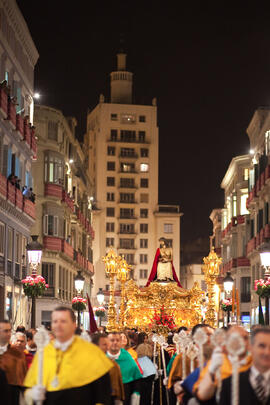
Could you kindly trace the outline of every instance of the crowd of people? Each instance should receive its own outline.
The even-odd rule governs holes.
[[[255,325],[249,334],[242,326],[234,325],[222,330],[223,340],[217,345],[218,331],[206,324],[198,324],[191,330],[183,327],[168,336],[167,341],[164,345],[156,343],[156,334],[127,329],[120,332],[107,332],[103,329],[91,335],[76,328],[76,319],[73,311],[66,307],[56,307],[52,314],[50,337],[50,342],[44,349],[42,384],[39,378],[39,353],[34,340],[35,330],[27,330],[20,325],[12,336],[11,324],[5,320],[0,320],[0,403],[11,405],[41,403],[48,405],[67,405],[77,403],[81,405],[176,405],[214,404],[227,405],[243,405],[270,404],[270,327]],[[189,356],[177,343],[176,335],[189,341],[189,347],[194,348],[195,357]],[[228,341],[232,341],[233,351],[228,350]],[[203,343],[199,344],[198,331],[202,335]]]

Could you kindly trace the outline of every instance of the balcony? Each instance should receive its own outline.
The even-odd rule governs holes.
[[[134,153],[128,153],[130,154],[126,153],[120,153],[119,156],[119,158],[133,158],[137,159],[138,158],[138,154]]]
[[[48,236],[44,236],[43,239],[43,247],[46,249],[56,251],[62,251],[62,239],[58,237]]]
[[[23,212],[29,216],[34,219],[36,218],[35,211],[35,205],[34,203],[23,196],[21,191],[14,186],[11,182],[7,180],[7,178],[0,173],[0,193],[4,199],[11,203],[18,210]]]
[[[135,200],[129,200],[129,201],[122,199],[121,198],[118,202],[118,204],[137,204],[137,201]]]
[[[176,214],[180,214],[180,209],[179,205],[158,205],[158,207],[156,213]]]
[[[137,217],[133,215],[129,215],[121,214],[123,215],[119,215],[121,216],[117,218],[120,219],[129,219],[136,220],[137,218]]]
[[[120,245],[119,244],[118,249],[125,250],[135,250],[138,249],[134,246],[126,246]]]
[[[16,130],[19,135],[19,136],[22,140],[24,137],[24,121],[22,115],[18,114],[16,116]]]
[[[47,196],[54,197],[62,200],[62,191],[63,189],[61,185],[53,183],[45,183],[44,195]]]
[[[72,246],[64,240],[62,240],[62,252],[66,254],[66,255],[72,259],[73,259],[73,252],[74,250]]]
[[[127,231],[121,230],[117,233],[120,234],[134,235],[138,234],[133,230],[134,231]]]
[[[70,197],[66,191],[66,190],[63,189],[62,192],[62,202],[63,202],[68,206],[72,213],[74,213],[74,202],[72,198]]]
[[[5,118],[7,117],[8,109],[8,96],[6,92],[3,88],[0,88],[0,111],[3,117]]]
[[[119,188],[123,189],[121,188],[126,188],[137,189],[138,187],[134,184],[123,184],[119,183],[121,184],[117,187]]]
[[[10,123],[13,129],[16,129],[16,108],[15,103],[11,100],[8,99],[8,106],[7,119]]]
[[[55,297],[55,288],[52,286],[48,286],[50,287],[46,289],[43,294],[44,297]]]

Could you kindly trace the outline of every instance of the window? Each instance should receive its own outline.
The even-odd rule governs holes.
[[[141,143],[145,142],[145,131],[140,131],[138,132],[139,142],[143,142]]]
[[[134,279],[134,269],[131,269],[129,273],[130,280],[131,279],[135,280]]]
[[[134,247],[134,240],[132,239],[124,239],[120,238],[120,248],[123,249],[133,249]]]
[[[108,247],[112,246],[113,248],[114,244],[114,238],[110,237],[107,237],[106,240],[106,247]]]
[[[145,148],[141,148],[140,151],[141,158],[142,157],[148,157],[149,155],[149,150]]]
[[[120,234],[131,234],[135,233],[135,229],[134,224],[125,224],[121,223],[120,226]]]
[[[143,163],[141,163],[140,166],[140,172],[148,172],[149,170],[149,164]]]
[[[148,233],[148,224],[142,223],[140,225],[140,233]]]
[[[241,302],[250,302],[251,300],[251,278],[249,277],[241,277]]]
[[[145,193],[141,194],[140,195],[140,202],[143,203],[148,203],[149,201],[149,194],[143,194]]]
[[[55,264],[53,263],[46,263],[42,262],[42,275],[45,279],[46,283],[50,285],[49,286],[50,288],[55,286]]]
[[[146,117],[144,115],[140,115],[139,118],[139,122],[146,122]]]
[[[58,126],[57,122],[49,121],[48,122],[48,139],[56,141],[58,140]]]
[[[148,255],[146,254],[140,254],[140,264],[146,264],[148,261]]]
[[[140,248],[148,248],[148,239],[140,239]]]
[[[107,186],[115,186],[115,178],[113,177],[107,177]]]
[[[243,177],[244,181],[248,180],[249,178],[249,169],[248,168],[244,168],[243,173]]]
[[[7,251],[8,255],[7,256],[8,260],[12,261],[13,259],[13,229],[9,228],[8,229],[8,244],[7,249],[8,247],[8,253]]]
[[[173,233],[173,224],[171,224],[165,223],[164,226],[164,233]]]
[[[235,195],[233,195],[232,204],[233,204],[232,207],[232,215],[233,217],[237,216],[237,196]]]
[[[114,217],[115,215],[115,209],[112,207],[107,207],[106,212],[107,217]]]
[[[121,130],[120,133],[120,137],[121,141],[126,142],[136,142],[136,131],[126,130]]]
[[[111,129],[111,139],[112,141],[116,141],[117,139],[117,130],[115,129]]]
[[[15,262],[17,263],[21,263],[21,235],[19,233],[15,233]]]
[[[132,124],[136,122],[136,118],[135,115],[129,114],[122,114],[121,117],[121,122],[124,123]]]
[[[5,253],[5,227],[4,223],[0,223],[0,255],[4,255]]]
[[[43,218],[43,231],[44,235],[54,236],[58,236],[58,227],[59,221],[58,216],[49,215],[45,214]]]
[[[134,259],[134,254],[125,254],[124,257],[128,264],[135,264]]]
[[[120,208],[120,218],[134,218],[134,209],[124,208]]]
[[[170,246],[172,249],[173,245],[173,240],[171,239],[167,239],[166,237],[166,240],[169,248]]]
[[[250,214],[249,213],[249,212],[246,207],[246,204],[248,196],[248,192],[241,194],[240,205],[240,215]],[[242,193],[242,190],[241,191]]]
[[[123,188],[127,187],[128,188],[134,188],[135,186],[135,179],[131,178],[120,178],[120,187]]]
[[[140,182],[140,186],[143,188],[148,188],[148,179],[142,178],[141,178]]]
[[[143,218],[148,218],[148,209],[140,209],[140,217]]]
[[[110,222],[107,222],[106,225],[106,232],[114,232],[115,226],[115,224]]]
[[[122,157],[136,157],[137,155],[135,153],[135,149],[133,148],[121,148],[120,155]]]
[[[108,193],[107,194],[107,201],[114,201],[114,193],[110,192]]]
[[[135,164],[133,163],[125,163],[121,162],[121,172],[135,172]]]
[[[107,148],[107,155],[111,156],[115,156],[115,147],[109,146]]]
[[[110,171],[115,171],[115,162],[113,162],[109,161],[108,163],[107,161],[107,170]]]
[[[113,121],[117,121],[117,114],[113,113],[111,115],[111,120]]]
[[[135,194],[133,193],[120,193],[120,202],[123,203],[134,203],[135,201]]]
[[[146,269],[140,269],[140,274],[139,272],[140,276],[140,279],[147,279],[148,277],[148,270]]]
[[[44,162],[45,160],[45,164],[44,171],[45,171],[44,176],[45,182],[49,182],[58,184],[62,185],[63,184],[64,172],[64,163],[63,159],[55,155],[51,154],[47,155],[45,155]]]

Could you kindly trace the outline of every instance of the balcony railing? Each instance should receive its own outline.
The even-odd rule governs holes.
[[[123,152],[119,154],[119,157],[122,158],[138,158],[138,154],[134,153],[128,153],[130,154],[126,153],[123,153]]]
[[[74,250],[72,246],[67,242],[64,240],[62,240],[62,252],[66,254],[66,255],[72,259],[74,254],[73,255]]]
[[[72,213],[74,212],[74,202],[72,198],[70,197],[66,191],[66,190],[63,189],[62,192],[62,202],[64,202],[68,206]]]
[[[52,286],[48,286],[50,287],[46,289],[43,295],[45,297],[54,297],[55,295],[55,288]]]
[[[45,183],[44,195],[47,196],[55,197],[62,200],[62,191],[63,189],[61,185],[53,183]]]
[[[2,114],[4,117],[5,118],[7,117],[8,109],[8,96],[6,92],[2,87],[0,90],[0,110]]]
[[[177,205],[158,205],[158,209],[157,212],[160,213],[180,213],[180,207]]]

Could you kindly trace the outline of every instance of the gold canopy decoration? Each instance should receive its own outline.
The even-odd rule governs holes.
[[[178,329],[181,326],[191,327],[201,322],[201,304],[204,297],[204,293],[199,287],[198,282],[195,282],[193,288],[189,290],[179,288],[175,282],[153,282],[147,287],[140,289],[133,280],[127,281],[125,292],[126,307],[125,314],[125,326],[131,328],[136,328],[141,331],[150,331],[150,325],[155,312],[164,306],[168,315],[173,316],[175,325]]]

